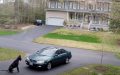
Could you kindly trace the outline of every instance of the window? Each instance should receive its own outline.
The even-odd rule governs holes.
[[[77,9],[77,2],[73,2],[73,9]]]
[[[69,14],[70,18],[71,19],[75,19],[75,13],[72,12]]]
[[[99,10],[100,12],[101,8],[101,2],[97,2],[97,10]]]
[[[86,2],[82,1],[80,3],[80,9],[84,9],[85,5],[85,3]]]
[[[57,7],[56,6],[56,2],[55,1],[51,1],[50,3],[50,7],[53,8]]]
[[[67,52],[63,49],[60,49],[61,54],[65,53]]]
[[[99,24],[99,20],[100,16],[99,15],[95,15],[94,13],[93,18],[93,23],[95,24]]]
[[[48,8],[51,8],[51,2],[48,2]]]
[[[82,21],[83,19],[83,13],[77,13],[78,20]]]
[[[104,11],[108,11],[109,5],[108,3],[104,3]]]
[[[61,54],[60,50],[57,50],[55,54],[59,55],[60,54]]]
[[[73,9],[73,2],[69,2],[69,8],[72,9]]]
[[[57,50],[55,54],[59,55],[67,52],[63,49],[59,49],[61,50]]]
[[[40,51],[37,51],[34,55],[47,56],[53,56],[56,50],[50,50],[45,48]]]
[[[104,11],[104,4],[106,3],[101,2],[101,10]]]
[[[80,9],[80,2],[77,3],[77,8]]]
[[[112,6],[109,2],[108,4],[108,10],[111,11],[111,6]]]
[[[58,2],[58,8],[62,8],[62,3],[60,2]]]
[[[64,2],[64,8],[67,9],[68,9],[68,2]]]
[[[88,4],[88,8],[89,10],[93,10],[93,5],[92,4]]]

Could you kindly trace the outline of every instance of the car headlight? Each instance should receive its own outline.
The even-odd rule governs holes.
[[[46,61],[37,61],[38,64],[42,64]]]

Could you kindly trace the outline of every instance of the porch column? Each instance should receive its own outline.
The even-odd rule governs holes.
[[[83,19],[82,23],[84,23],[85,18],[84,14],[85,15],[83,11]]]
[[[81,29],[83,28],[84,20],[85,18],[84,17],[84,11],[82,16],[83,16],[82,18]]]
[[[69,12],[67,12],[67,21],[69,21]]]
[[[98,14],[101,16],[99,19],[99,25],[102,23],[102,14]]]
[[[89,30],[91,26],[91,25],[93,22],[93,14],[91,12],[90,16],[91,15],[89,24],[88,29]]]
[[[75,22],[77,18],[76,15],[76,11],[75,13]]]

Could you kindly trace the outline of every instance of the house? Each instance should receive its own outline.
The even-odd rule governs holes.
[[[63,26],[67,25],[65,26],[77,26],[81,28],[88,28],[86,29],[95,28],[101,28],[108,29],[109,21],[108,19],[110,15],[111,7],[112,0],[60,0],[62,1],[58,0],[48,0],[46,6],[46,24],[48,25]]]

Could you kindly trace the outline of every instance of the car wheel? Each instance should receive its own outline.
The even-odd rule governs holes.
[[[69,63],[69,59],[67,57],[65,60],[66,65],[67,64]]]
[[[47,70],[50,70],[52,67],[51,63],[48,63],[47,66]]]

